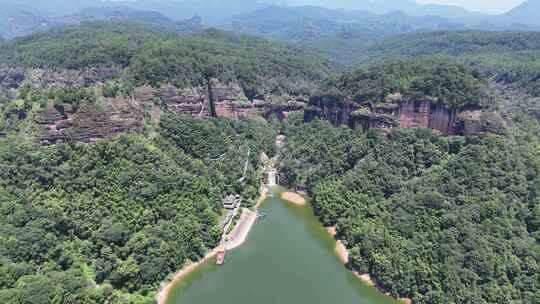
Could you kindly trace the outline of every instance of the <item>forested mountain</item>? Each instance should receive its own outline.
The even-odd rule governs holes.
[[[311,82],[321,80],[332,70],[332,65],[321,58],[304,51],[297,50],[249,36],[228,33],[217,30],[211,30],[188,36],[154,32],[143,27],[129,25],[99,24],[88,24],[78,28],[63,29],[19,39],[1,47],[0,56],[0,63],[8,66],[75,69],[83,69],[93,67],[119,67],[125,71],[124,77],[138,85],[147,83],[157,85],[169,83],[182,87],[203,85],[208,77],[214,77],[226,82],[237,82],[246,90],[274,92],[295,92],[309,88]]]
[[[367,49],[365,62],[370,62],[374,60],[383,60],[401,58],[412,58],[438,56],[448,56],[470,65],[479,71],[499,81],[518,83],[534,95],[540,94],[539,72],[540,60],[540,34],[536,32],[496,32],[474,31],[444,31],[438,32],[412,34],[388,39]]]
[[[342,100],[347,97],[360,104],[374,104],[384,102],[389,95],[399,94],[404,101],[409,101],[429,99],[435,104],[440,104],[449,108],[460,108],[468,106],[488,106],[489,102],[487,82],[471,69],[463,65],[441,60],[410,61],[396,61],[357,70],[343,75],[337,78],[326,81],[321,88],[322,96],[316,98],[323,98],[327,93],[341,95]]]

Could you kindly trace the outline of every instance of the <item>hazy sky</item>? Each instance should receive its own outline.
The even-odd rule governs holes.
[[[481,11],[491,13],[496,13],[505,12],[525,1],[523,0],[417,0],[417,2],[422,3],[448,4],[461,6],[470,10]]]

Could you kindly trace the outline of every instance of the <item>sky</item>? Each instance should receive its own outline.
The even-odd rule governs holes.
[[[524,1],[525,0],[417,0],[417,2],[422,3],[447,4],[460,6],[473,11],[478,11],[490,13],[500,13],[505,12],[511,9]]]

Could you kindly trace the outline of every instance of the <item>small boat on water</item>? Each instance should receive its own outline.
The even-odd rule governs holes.
[[[216,261],[216,264],[219,265],[223,265],[225,261],[225,259],[226,251],[224,247],[220,247],[218,250]]]
[[[263,220],[267,217],[267,214],[265,212],[257,211],[257,218]]]

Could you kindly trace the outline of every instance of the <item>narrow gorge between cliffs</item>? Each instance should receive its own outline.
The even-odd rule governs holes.
[[[325,304],[329,303],[356,304],[372,304],[397,303],[392,298],[383,295],[375,288],[367,286],[343,266],[335,251],[336,243],[317,219],[310,205],[296,206],[281,199],[280,195],[283,189],[278,187],[272,187],[270,196],[262,203],[261,210],[267,214],[267,218],[258,221],[251,232],[247,241],[243,246],[227,254],[225,266],[215,266],[215,258],[208,259],[182,280],[175,284],[166,300],[166,304],[195,304],[202,303],[243,304],[254,303],[263,304],[298,303]]]

